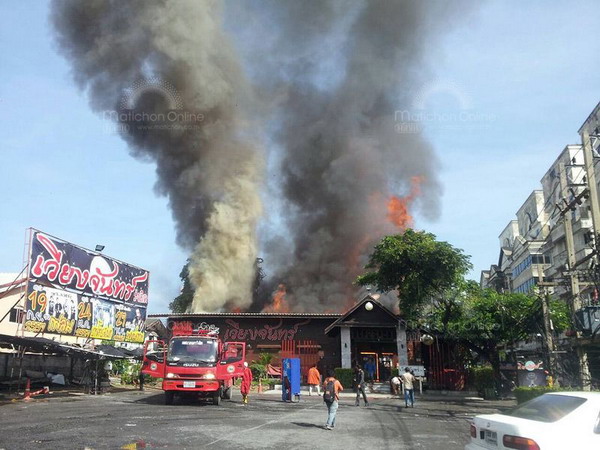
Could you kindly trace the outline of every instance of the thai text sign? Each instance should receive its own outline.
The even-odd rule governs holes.
[[[263,324],[259,327],[255,326],[245,326],[231,319],[226,319],[224,324],[221,328],[203,321],[195,323],[191,321],[183,320],[173,320],[169,321],[168,326],[174,335],[194,334],[195,330],[218,331],[223,341],[233,341],[262,342],[266,341],[279,342],[283,340],[294,340],[297,334],[302,327],[310,323],[311,319],[307,319],[303,321],[297,322],[292,325],[284,326],[284,322],[281,318],[276,325]]]
[[[29,277],[38,281],[51,283],[55,287],[61,287],[87,294],[130,304],[146,306],[148,302],[148,283],[149,275],[148,271],[141,269],[83,249],[67,242],[49,236],[36,230],[32,235]]]
[[[405,368],[408,368],[411,373],[413,373],[414,376],[423,377],[425,376],[425,367],[421,365],[402,365],[399,367],[400,371],[399,374],[401,375],[405,372]]]
[[[228,318],[225,322],[229,327],[225,329],[224,337],[224,341],[234,340],[245,341],[250,341],[265,340],[278,342],[284,340],[293,340],[295,337],[300,327],[309,323],[310,319],[294,324],[293,326],[283,327],[283,322],[281,318],[276,326],[264,325],[260,328],[256,327],[246,327],[242,326],[237,322]]]

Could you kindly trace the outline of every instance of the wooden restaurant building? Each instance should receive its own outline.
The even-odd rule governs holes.
[[[386,382],[390,379],[392,368],[403,368],[407,366],[425,366],[429,388],[461,390],[464,385],[464,371],[451,362],[453,358],[446,345],[436,340],[433,345],[423,345],[420,330],[407,330],[403,320],[371,296],[367,295],[344,314],[318,313],[194,313],[149,315],[156,318],[167,318],[167,329],[218,329],[220,338],[225,341],[242,341],[247,343],[247,361],[257,360],[259,354],[268,353],[273,355],[273,365],[280,365],[281,358],[296,357],[300,358],[303,377],[315,362],[321,370],[338,367],[351,368],[357,363],[364,367],[367,377],[377,381]]]

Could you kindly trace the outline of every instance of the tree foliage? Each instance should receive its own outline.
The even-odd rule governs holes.
[[[387,292],[397,290],[401,310],[406,318],[412,319],[418,316],[421,309],[426,302],[436,296],[440,295],[457,285],[472,267],[468,256],[461,250],[454,247],[447,242],[437,241],[435,235],[426,232],[407,229],[404,233],[385,237],[375,248],[366,267],[373,270],[357,278],[357,283],[361,285],[373,285],[379,292]]]
[[[179,295],[169,304],[170,310],[174,313],[184,313],[189,312],[193,301],[195,290],[189,279],[189,259],[182,269],[179,276],[182,281],[182,288]],[[263,259],[261,258],[256,258],[255,265],[255,279],[253,285],[253,302],[259,302],[261,294],[266,295],[265,292],[261,292],[260,290],[263,286],[262,281],[265,277],[265,273],[261,266]],[[260,307],[262,310],[262,303]]]
[[[257,360],[253,360],[250,364],[250,368],[252,372],[253,378],[257,380],[267,378],[268,365],[272,362],[274,355],[267,353],[260,353]]]
[[[475,282],[471,281],[463,284],[458,289],[454,289],[437,301],[437,306],[432,312],[430,316],[434,328],[443,333],[445,337],[458,339],[469,343],[480,350],[496,346],[500,343],[514,343],[538,332],[543,325],[542,318],[541,302],[539,298],[517,293],[501,293],[488,289],[482,290]]]
[[[269,353],[260,353],[256,362],[256,363],[261,364],[265,366],[270,365],[274,357],[274,355]]]
[[[180,293],[169,305],[170,310],[174,313],[185,313],[191,307],[194,295],[194,290],[189,280],[189,260],[183,267],[180,273],[180,277],[183,283],[182,288]]]
[[[405,233],[386,237],[376,246],[366,267],[370,271],[356,279],[356,283],[363,285],[373,285],[380,292],[398,291],[399,304],[403,317],[412,329],[425,329],[449,343],[453,342],[469,349],[491,364],[496,387],[500,388],[500,345],[512,346],[535,335],[545,335],[543,304],[547,304],[555,334],[570,327],[570,315],[566,303],[537,295],[528,295],[516,293],[502,293],[492,290],[482,290],[475,281],[465,281],[465,276],[472,267],[468,256],[448,243],[437,241],[434,234],[407,229]]]
[[[499,361],[499,345],[504,344],[511,346],[534,335],[545,333],[544,327],[542,303],[544,299],[540,296],[515,293],[501,293],[488,289],[481,289],[475,282],[469,281],[458,285],[436,301],[435,307],[430,312],[427,318],[429,328],[447,340],[461,343],[487,360],[492,366],[498,382],[500,378]],[[570,326],[567,303],[556,300],[551,300],[549,311],[555,332],[563,331]]]
[[[565,301],[555,299],[550,299],[549,304],[549,311],[553,326],[555,331],[559,333],[573,327],[572,326],[569,307]]]
[[[249,366],[251,370],[253,377],[254,380],[261,380],[267,377],[267,368],[265,365],[254,362],[252,362]]]

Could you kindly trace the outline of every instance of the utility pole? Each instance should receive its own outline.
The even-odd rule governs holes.
[[[594,166],[594,159],[590,137],[589,125],[592,123],[591,115],[586,121],[579,131],[581,136],[584,157],[584,161],[586,176],[589,192],[589,202],[591,213],[594,233],[593,246],[593,252],[596,265],[599,263],[600,225],[600,200],[598,195],[598,191]],[[578,347],[578,354],[581,362],[582,354],[585,358],[586,366],[589,374],[589,366],[587,366],[587,356],[581,347]],[[584,391],[590,388],[585,386],[584,386]],[[596,116],[596,124],[597,122],[597,114]],[[578,338],[580,333],[578,331]]]
[[[598,237],[600,230],[600,201],[598,195],[598,191],[594,167],[594,160],[589,133],[586,126],[584,125],[581,130],[581,134],[587,183],[590,195],[589,198],[594,234],[594,249],[597,253],[598,247]],[[598,256],[596,252],[596,258]]]
[[[581,309],[580,288],[579,283],[578,274],[575,268],[577,264],[576,260],[571,215],[571,208],[569,207],[561,210],[565,231],[565,235],[567,251],[568,272],[571,288],[571,298],[569,303],[572,321],[575,325],[575,312]],[[579,382],[584,390],[590,390],[590,376],[587,355],[583,348],[579,344],[580,332],[578,331],[575,341],[579,364]],[[561,192],[564,199],[568,196],[568,184],[567,180],[566,167],[564,163],[560,163],[559,167]]]
[[[542,306],[542,310],[544,325],[544,334],[545,344],[548,354],[548,360],[550,372],[555,380],[557,376],[556,351],[554,340],[553,328],[550,317],[549,305],[550,296],[546,287],[542,292],[540,292],[540,298]]]

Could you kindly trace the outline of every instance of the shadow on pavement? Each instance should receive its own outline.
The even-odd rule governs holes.
[[[275,403],[285,405],[299,405],[306,404],[308,403],[304,401],[298,402],[297,401],[291,402],[285,402],[280,399],[282,398],[276,398],[274,399],[262,397],[254,397],[250,396],[250,401],[254,400],[256,402]]]
[[[324,427],[313,423],[295,422],[290,422],[294,425],[305,428],[318,428],[320,429]]]
[[[178,405],[203,406],[214,406],[211,399],[203,399],[193,395],[177,395],[174,400],[174,405]],[[153,395],[140,397],[132,401],[131,403],[137,403],[153,405],[165,405],[165,398],[164,393],[159,393]]]

